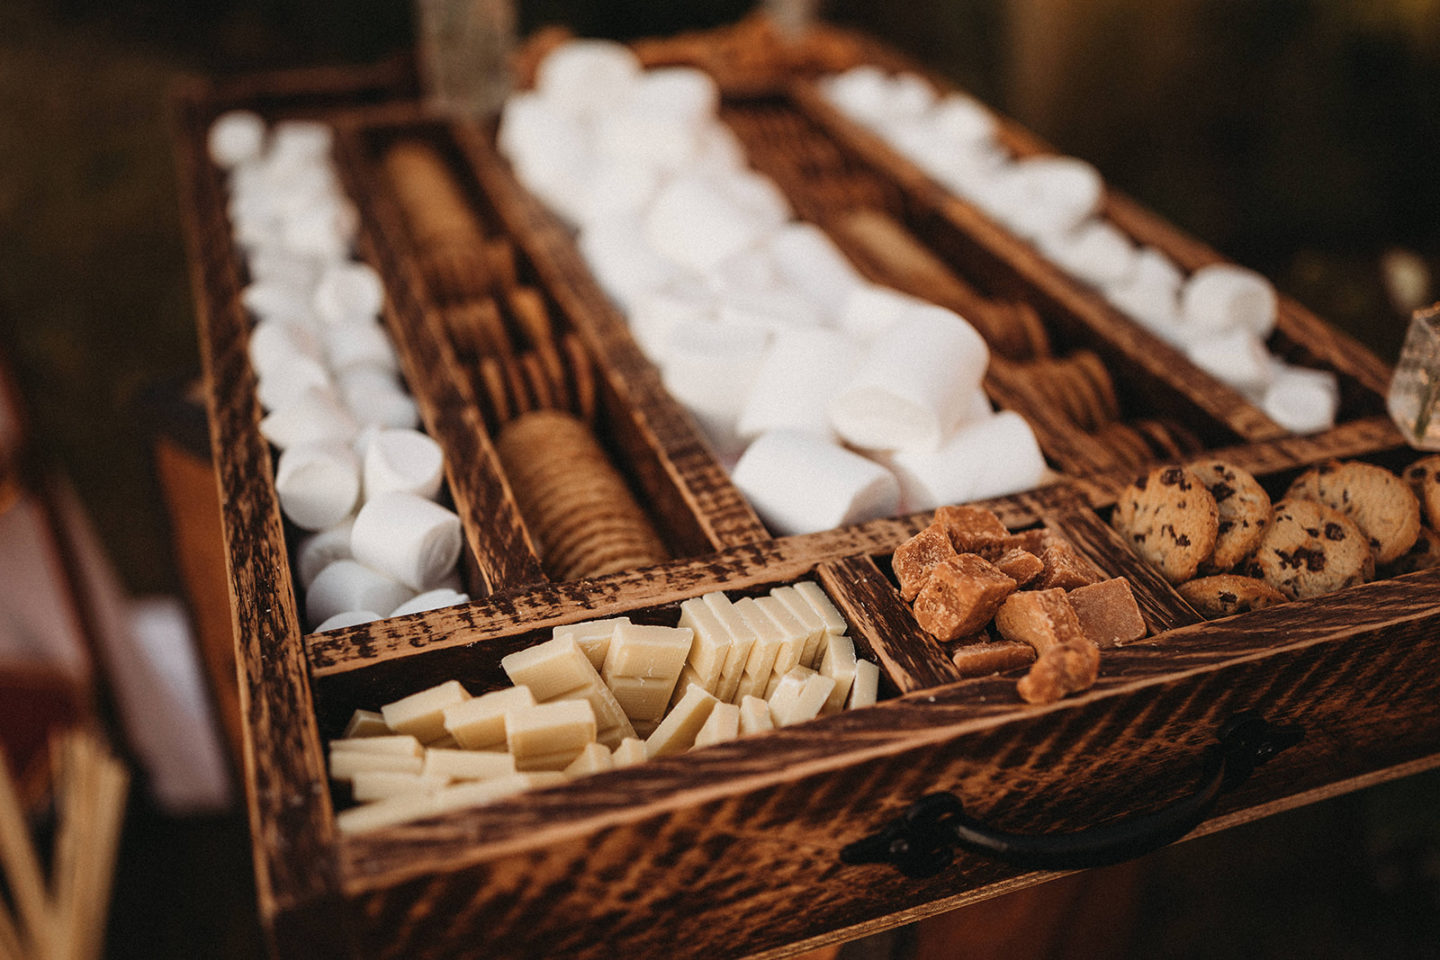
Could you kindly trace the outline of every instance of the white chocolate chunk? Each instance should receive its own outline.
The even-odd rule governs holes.
[[[813,668],[818,658],[823,639],[827,634],[826,625],[812,606],[793,586],[782,586],[772,590],[771,594],[806,631],[803,647],[798,661],[800,665]]]
[[[525,791],[562,784],[568,781],[562,773],[534,772],[516,774],[491,780],[466,782],[446,787],[432,795],[433,809],[437,813],[490,803]]]
[[[753,632],[756,638],[744,667],[744,674],[759,679],[764,684],[773,670],[782,647],[788,639],[786,633],[776,621],[767,615],[754,598],[744,597],[734,602],[733,606]]]
[[[492,751],[432,748],[426,749],[422,774],[440,776],[456,780],[488,780],[511,775],[516,772],[514,757],[507,753]]]
[[[643,762],[647,759],[645,741],[638,738],[626,738],[612,753],[613,766],[617,769],[634,765]]]
[[[772,673],[784,674],[799,663],[811,633],[803,623],[790,612],[783,602],[773,596],[757,597],[755,603],[776,625],[784,637],[778,649]]]
[[[610,749],[599,743],[592,743],[583,748],[579,755],[563,771],[566,776],[572,778],[602,772],[613,769],[614,763]]]
[[[342,739],[357,738],[371,738],[383,736],[391,732],[378,711],[362,710],[358,709],[353,712],[342,734]]]
[[[597,726],[596,740],[613,748],[624,738],[634,735],[634,729],[623,707],[610,689],[602,682],[597,674],[593,682],[585,687],[568,692],[555,700],[580,700],[587,701],[595,713]]]
[[[814,581],[803,581],[795,584],[795,589],[813,608],[825,624],[826,631],[831,634],[845,634],[848,630],[848,625],[822,588]]]
[[[715,691],[712,685],[704,683],[702,678],[688,663],[682,670],[671,696],[669,705],[673,708],[683,697],[686,689],[692,684],[700,687],[713,695]]]
[[[732,641],[716,692],[718,698],[727,702],[735,702],[735,693],[756,639],[756,635],[723,592],[715,591],[701,597],[707,606],[730,636]]]
[[[384,727],[386,733],[352,738],[343,738],[330,741],[329,746],[331,751],[361,751],[369,753],[382,753],[418,757],[422,755],[424,748],[417,738],[408,734],[389,734],[389,727]]]
[[[473,750],[502,749],[506,741],[505,718],[513,710],[536,705],[536,700],[528,687],[516,686],[495,691],[447,707],[442,715],[445,728],[463,748]]]
[[[690,629],[625,623],[617,625],[602,671],[607,680],[616,676],[658,678],[668,678],[673,683],[686,659],[693,641],[693,633]]]
[[[365,770],[356,772],[352,780],[352,795],[357,802],[365,802],[418,793],[423,794],[432,793],[449,784],[449,778],[444,776],[409,773],[394,771]]]
[[[843,636],[827,635],[818,669],[821,674],[834,680],[835,684],[822,711],[828,713],[838,712],[843,708],[855,677],[857,662],[853,642],[849,637]]]
[[[570,750],[572,757],[588,743],[595,741],[597,726],[595,714],[589,702],[581,700],[567,700],[521,707],[509,712],[505,719],[507,745],[516,758],[518,769],[524,769],[523,760],[528,757],[538,757]]]
[[[597,672],[602,668],[616,627],[620,624],[631,622],[628,616],[557,626],[552,629],[552,638],[557,640],[567,637],[574,638],[589,659]]]
[[[336,827],[343,833],[361,833],[432,816],[439,812],[435,802],[435,794],[413,793],[375,802],[367,803],[341,811],[335,816]]]
[[[396,753],[374,752],[359,750],[332,750],[329,759],[329,774],[331,779],[340,780],[349,780],[361,771],[386,771],[419,774],[424,766],[421,756]]]
[[[752,696],[746,696],[739,705],[739,730],[742,735],[749,735],[770,730],[774,728],[768,704],[765,700]]]
[[[568,747],[560,750],[544,753],[519,756],[515,758],[516,770],[522,772],[563,771],[575,761],[584,749],[583,747]]]
[[[774,676],[772,672],[762,675],[753,675],[747,672],[741,676],[734,695],[736,701],[742,701],[748,697],[763,699],[770,680]]]
[[[453,735],[447,735],[437,740],[432,741],[426,744],[427,749],[460,749],[460,745]]]
[[[733,641],[730,635],[703,598],[697,597],[684,601],[681,605],[681,614],[678,625],[692,630],[694,637],[687,661],[688,666],[697,679],[692,679],[710,692],[714,692],[729,656]]]
[[[732,704],[717,703],[695,737],[694,747],[699,748],[734,739],[739,735],[740,707]]]
[[[606,683],[629,718],[638,725],[639,721],[656,721],[662,717],[675,685],[674,679],[616,676],[607,679]]]
[[[445,708],[470,699],[470,695],[458,681],[451,680],[381,707],[381,712],[387,725],[396,732],[414,734],[422,743],[439,739],[447,734],[444,712]]]
[[[655,758],[682,752],[692,746],[696,736],[719,701],[701,687],[691,684],[686,690],[685,694],[646,741],[646,757]]]
[[[543,642],[535,646],[509,654],[501,659],[501,665],[514,684],[528,686],[538,702],[544,703],[564,693],[599,682],[599,677],[589,659],[576,640],[568,636]]]
[[[772,718],[778,726],[782,727],[816,718],[836,685],[833,679],[802,667],[795,667],[782,678],[769,702]]]
[[[852,685],[849,702],[850,709],[874,705],[877,699],[879,675],[878,665],[873,662],[865,660],[857,660],[855,676]]]

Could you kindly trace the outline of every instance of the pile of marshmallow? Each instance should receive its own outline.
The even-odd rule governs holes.
[[[1025,490],[1042,481],[1046,467],[1030,428],[1016,413],[995,413],[979,386],[989,360],[985,342],[969,324],[953,312],[865,281],[820,228],[797,220],[776,184],[747,167],[744,149],[717,116],[718,92],[708,74],[689,68],[642,69],[628,48],[604,41],[573,41],[554,50],[539,66],[535,89],[511,96],[502,113],[498,144],[523,184],[578,230],[578,247],[603,288],[626,315],[637,342],[661,371],[666,388],[687,407],[760,515],[780,535],[812,532],[887,515]]]
[[[1114,307],[1181,349],[1199,367],[1242,392],[1276,422],[1298,434],[1331,428],[1340,401],[1334,373],[1294,366],[1271,354],[1264,345],[1276,322],[1277,296],[1271,284],[1255,272],[1225,263],[1204,267],[1187,276],[1166,254],[1150,246],[1139,248],[1122,232],[1098,214],[1104,199],[1104,182],[1094,167],[1073,157],[1046,155],[1017,159],[998,141],[996,118],[973,98],[953,92],[939,97],[928,82],[916,74],[888,74],[874,66],[862,66],[821,80],[820,91],[834,107],[876,134],[935,179],[1028,242],[1060,269],[1097,289]]]
[[[263,410],[260,433],[280,451],[274,482],[282,511],[295,527],[311,533],[296,546],[296,567],[309,627],[324,630],[465,602],[456,568],[462,541],[459,517],[438,503],[443,477],[442,451],[433,439],[418,430],[419,412],[400,381],[397,354],[379,320],[384,300],[383,282],[370,266],[351,257],[358,216],[339,184],[330,158],[331,130],[322,124],[287,120],[269,129],[262,118],[245,110],[220,115],[208,131],[210,158],[228,173],[230,222],[251,277],[240,298],[254,322],[247,345]]]

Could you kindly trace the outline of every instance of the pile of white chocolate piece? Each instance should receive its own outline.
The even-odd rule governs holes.
[[[417,407],[401,383],[395,350],[379,320],[384,300],[383,282],[371,267],[351,256],[358,217],[339,184],[330,156],[332,131],[322,124],[286,120],[269,129],[262,118],[245,110],[220,115],[211,127],[208,146],[213,162],[228,171],[230,221],[237,246],[243,251],[250,279],[240,299],[255,322],[249,334],[248,354],[258,379],[257,395],[266,413],[259,430],[280,451],[274,480],[281,510],[296,528],[312,532],[297,547],[296,577],[306,593],[305,617],[311,629],[324,630],[465,602],[456,568],[462,541],[459,517],[435,501],[442,489],[443,461],[440,445],[420,430]]]
[[[1299,434],[1333,427],[1340,397],[1335,374],[1291,365],[1269,352],[1264,343],[1276,323],[1277,296],[1272,285],[1257,273],[1229,264],[1206,265],[1187,276],[1167,255],[1151,246],[1140,247],[1101,215],[1105,186],[1095,167],[1071,156],[1045,155],[1016,159],[998,140],[996,117],[974,99],[956,92],[939,96],[926,79],[914,74],[888,74],[875,66],[862,66],[821,80],[820,91],[836,108],[877,135],[940,183],[1028,242],[1060,269],[1097,289],[1115,308],[1181,349],[1199,367],[1247,395],[1276,422]]]
[[[551,639],[503,657],[500,664],[514,685],[473,698],[457,680],[448,681],[372,711],[356,710],[341,738],[330,742],[330,777],[349,782],[356,805],[337,814],[339,828],[348,832],[368,830],[491,801],[523,791],[698,748],[876,702],[879,666],[857,657],[844,620],[817,583],[804,582],[732,601],[721,591],[683,601],[677,627],[637,624],[624,617],[554,627]]]
[[[535,89],[511,96],[502,113],[498,144],[523,184],[578,230],[578,247],[606,292],[626,315],[637,342],[661,371],[666,387],[692,413],[744,494],[778,534],[807,533],[887,515],[1026,490],[1041,482],[1046,467],[1030,428],[1017,414],[994,412],[980,386],[989,359],[986,343],[964,319],[951,311],[867,282],[819,227],[797,220],[776,184],[749,168],[737,138],[718,118],[719,93],[708,74],[680,66],[644,71],[627,47],[604,41],[572,41],[553,50],[538,67]]]

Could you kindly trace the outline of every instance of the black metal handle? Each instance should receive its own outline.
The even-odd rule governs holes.
[[[1161,810],[1070,833],[1032,835],[1009,833],[991,827],[966,815],[959,797],[946,791],[923,796],[881,831],[842,848],[841,861],[848,864],[886,863],[910,877],[928,877],[950,865],[955,847],[993,857],[1011,865],[1033,869],[1080,869],[1109,865],[1132,859],[1179,839],[1200,823],[1221,793],[1246,780],[1256,767],[1303,738],[1299,727],[1271,725],[1253,711],[1234,716],[1219,729],[1217,741],[1204,751],[1201,780],[1190,794]]]

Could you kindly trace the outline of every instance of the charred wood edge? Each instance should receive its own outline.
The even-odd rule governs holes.
[[[1440,586],[1440,570],[1430,570],[1223,620],[1189,626],[1107,651],[1100,678],[1091,690],[1049,706],[1025,707],[1015,699],[1013,677],[980,678],[913,693],[861,710],[823,717],[800,726],[732,742],[691,756],[665,759],[592,777],[581,788],[557,787],[452,816],[341,839],[348,895],[386,887],[421,874],[440,873],[552,845],[612,826],[823,773],[831,774],[876,759],[1014,723],[1039,722],[1045,713],[1077,709],[1160,685],[1176,684],[1220,669],[1399,629],[1420,630],[1435,621],[1434,591]],[[1284,642],[1257,642],[1257,638],[1285,637]]]
[[[208,89],[197,84],[176,88],[172,101],[181,207],[197,314],[218,487],[223,513],[228,587],[231,602],[244,737],[244,781],[247,794],[258,903],[275,955],[348,956],[348,934],[335,928],[340,908],[333,811],[324,787],[326,776],[277,499],[273,490],[269,449],[258,433],[255,379],[246,354],[246,319],[239,301],[240,278],[224,209],[222,177],[203,152],[204,132],[215,113]],[[329,928],[332,936],[322,943],[305,944],[304,929]]]
[[[403,223],[379,172],[368,159],[360,133],[352,122],[337,124],[336,155],[347,192],[361,213],[360,245],[385,279],[388,318],[410,389],[420,406],[427,430],[442,446],[447,480],[486,593],[546,582],[546,578],[494,448],[482,422],[471,385],[446,337],[437,328],[435,315],[425,310],[418,292],[423,289],[413,261],[396,247],[405,234]]]
[[[735,589],[804,577],[823,562],[870,554],[886,554],[930,523],[932,514],[926,512],[835,530],[734,547],[709,556],[587,580],[551,584],[525,592],[506,594],[436,611],[312,635],[306,638],[313,674],[318,678],[368,667],[420,653],[466,645],[560,624],[621,615],[630,611],[670,603],[718,589]],[[1083,502],[1070,486],[1060,483],[1023,494],[986,502],[1012,530],[1034,524],[1049,515],[1073,511]]]
[[[503,160],[494,152],[484,131],[474,122],[456,121],[452,126],[456,142],[512,239],[520,246],[570,324],[581,337],[596,363],[597,373],[632,416],[640,432],[652,438],[670,483],[684,495],[712,546],[720,549],[768,540],[772,537],[716,458],[691,417],[664,388],[657,368],[643,355],[623,319],[580,258],[572,233],[519,185]]]

